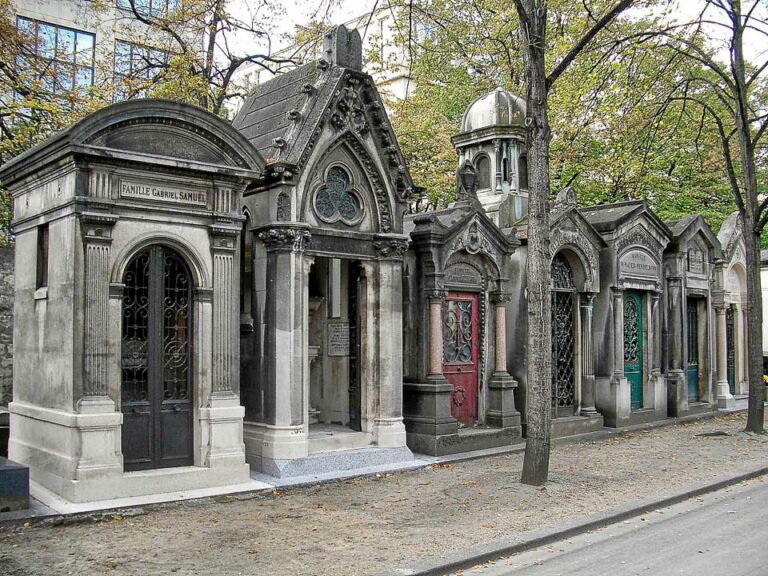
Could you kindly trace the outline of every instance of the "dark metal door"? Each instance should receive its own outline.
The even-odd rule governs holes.
[[[698,401],[699,368],[699,349],[698,326],[698,301],[690,299],[687,302],[687,370],[688,402],[694,402]]]
[[[360,293],[360,268],[358,263],[354,262],[349,265],[348,284],[350,336],[349,379],[349,427],[357,431],[361,431],[361,391],[359,359],[360,359],[360,330],[361,326],[359,309]]]
[[[558,253],[553,260],[552,267],[552,308],[551,312],[552,338],[552,417],[572,416],[574,412],[575,396],[575,326],[574,309],[575,287],[572,270],[566,259]]]
[[[643,360],[644,352],[643,345],[644,341],[643,334],[642,293],[633,291],[626,291],[624,301],[624,373],[631,387],[631,410],[641,409],[643,405]]]
[[[135,257],[129,264],[124,276],[122,344],[122,410],[123,414],[122,447],[125,471],[192,465],[192,414],[190,370],[191,308],[191,280],[186,265],[178,254],[163,246],[152,246]]]
[[[729,390],[731,394],[735,394],[735,361],[734,318],[733,307],[729,306],[726,310],[726,339],[727,361],[727,379],[729,386]]]
[[[446,378],[453,386],[451,397],[451,415],[466,426],[473,426],[477,420],[478,392],[478,295],[471,293],[450,292],[446,298],[443,313],[444,347],[443,371]]]

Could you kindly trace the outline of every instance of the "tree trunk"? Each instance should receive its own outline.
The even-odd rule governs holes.
[[[763,380],[762,351],[762,330],[763,314],[761,298],[762,294],[760,271],[760,236],[754,232],[754,223],[744,225],[744,237],[746,249],[747,277],[747,355],[749,386],[749,393],[746,431],[756,433],[764,433],[764,418],[765,384]]]
[[[523,25],[526,56],[527,94],[527,118],[529,190],[527,283],[528,329],[528,344],[526,432],[527,437],[521,483],[541,486],[547,481],[549,464],[552,392],[551,374],[552,366],[551,337],[551,266],[549,218],[549,147],[551,135],[548,120],[547,93],[544,51],[546,27],[546,9],[528,11],[528,26]]]

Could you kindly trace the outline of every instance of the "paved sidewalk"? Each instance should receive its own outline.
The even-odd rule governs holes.
[[[108,516],[105,520],[66,525],[38,524],[0,527],[0,566],[4,575],[105,574],[286,574],[372,574],[395,570],[430,558],[455,555],[472,547],[507,541],[524,533],[572,524],[591,516],[663,498],[701,484],[768,465],[768,438],[743,434],[745,414],[733,414],[695,422],[554,446],[549,483],[544,489],[519,485],[523,454],[515,453],[469,461],[437,464],[424,469],[261,494],[242,494],[137,508]]]

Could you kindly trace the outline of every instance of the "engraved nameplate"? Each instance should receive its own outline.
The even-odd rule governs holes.
[[[619,265],[619,274],[647,278],[658,278],[658,265],[649,255],[639,250],[632,250],[620,258]]]
[[[328,356],[349,356],[350,352],[350,325],[347,323],[332,323],[328,325],[327,352]]]
[[[164,202],[168,202],[199,206],[205,206],[207,202],[207,195],[205,192],[188,190],[166,186],[120,180],[119,196],[122,198],[148,200]]]
[[[689,272],[696,273],[700,274],[704,272],[704,254],[699,251],[694,249],[689,252],[688,257],[688,265]]]

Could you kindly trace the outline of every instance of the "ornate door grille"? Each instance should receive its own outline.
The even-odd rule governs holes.
[[[478,343],[479,330],[478,307],[478,294],[451,292],[446,298],[443,309],[443,371],[446,378],[454,387],[451,397],[451,415],[466,427],[476,424],[478,413],[479,348]]]
[[[698,398],[699,349],[698,326],[698,301],[690,298],[687,302],[687,374],[688,396],[689,402],[696,402]]]
[[[123,416],[122,447],[126,471],[192,464],[192,419],[190,354],[192,285],[187,267],[178,254],[163,246],[152,246],[138,255],[130,262],[124,275],[122,342],[122,383],[121,400]]]
[[[735,342],[734,319],[733,307],[729,306],[726,310],[726,335],[727,357],[727,378],[729,386],[729,390],[731,394],[736,394],[735,383]]]
[[[626,291],[624,301],[624,373],[630,384],[631,390],[631,410],[637,410],[643,407],[643,360],[642,293]]]
[[[574,315],[575,287],[572,270],[566,259],[558,253],[553,260],[552,267],[552,366],[552,405],[554,417],[573,414],[575,399],[575,333],[576,325]]]

